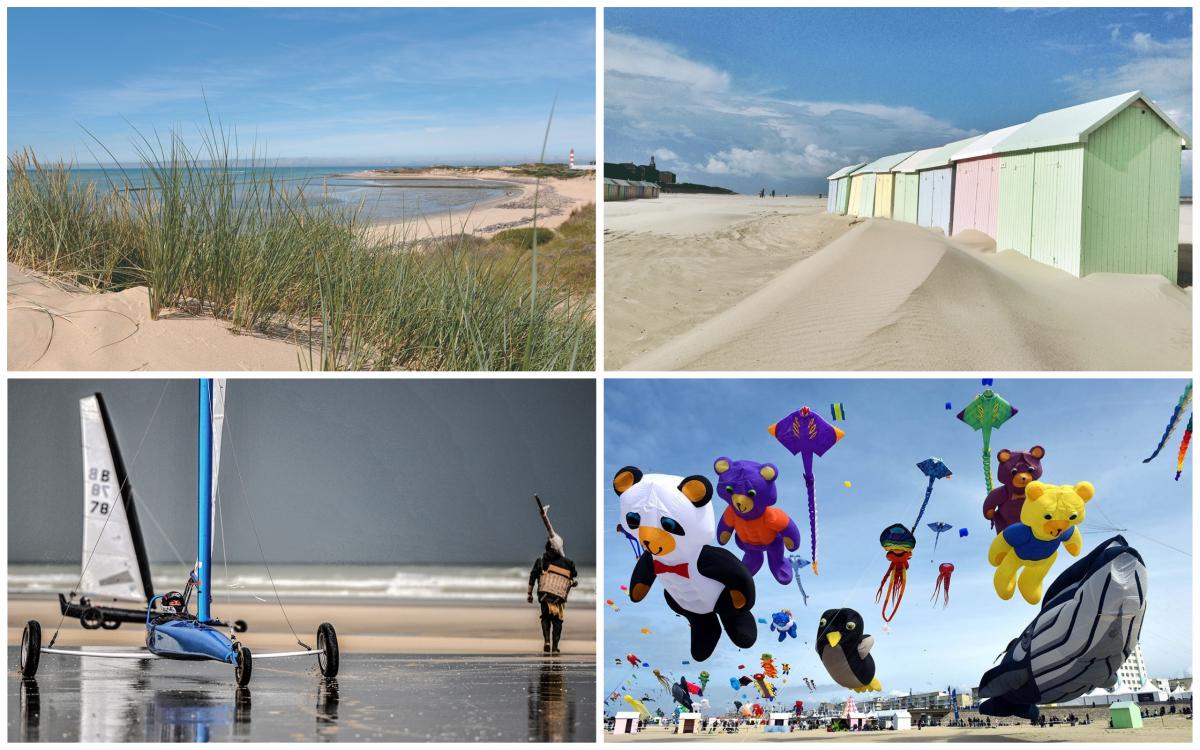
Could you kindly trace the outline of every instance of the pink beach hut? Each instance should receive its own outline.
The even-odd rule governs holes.
[[[1000,157],[994,150],[999,143],[1022,127],[1025,123],[987,132],[950,156],[954,167],[951,233],[955,234],[970,229],[979,231],[995,239],[997,232],[999,189]]]

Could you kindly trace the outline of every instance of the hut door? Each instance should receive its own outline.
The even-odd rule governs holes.
[[[1013,249],[1027,256],[1031,255],[1031,247],[1034,177],[1032,152],[1002,156],[1000,163],[1000,195],[997,234],[997,250]]]

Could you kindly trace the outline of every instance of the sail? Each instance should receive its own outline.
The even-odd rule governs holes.
[[[79,594],[133,601],[145,601],[150,592],[148,567],[131,501],[132,497],[116,447],[110,441],[110,433],[100,396],[94,395],[81,399],[80,407],[83,461],[83,503],[84,523],[82,564],[83,570]]]
[[[219,499],[219,487],[218,483],[223,425],[225,414],[225,405],[226,383],[225,379],[216,379],[213,384],[212,399],[212,459],[211,482],[212,516],[213,528],[217,529],[216,516]],[[214,534],[209,546],[216,541]]]

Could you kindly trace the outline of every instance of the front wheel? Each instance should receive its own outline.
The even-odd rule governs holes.
[[[106,630],[115,630],[119,628],[121,624],[120,621],[112,620],[103,620],[101,627]]]
[[[237,651],[237,663],[235,669],[236,682],[239,687],[246,687],[250,682],[252,671],[252,654],[250,649],[244,646],[240,646]]]
[[[340,656],[336,633],[333,625],[327,622],[320,625],[317,632],[318,662],[322,675],[327,678],[333,678],[338,674]]]
[[[36,674],[39,665],[41,646],[41,631],[40,624],[34,620],[29,620],[26,625],[23,632],[20,651],[20,667],[23,678],[33,678]]]

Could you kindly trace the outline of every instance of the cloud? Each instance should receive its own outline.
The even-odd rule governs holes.
[[[742,87],[727,71],[689,58],[686,52],[668,44],[627,33],[609,31],[605,39],[606,150],[614,161],[635,158],[640,154],[666,152],[682,180],[716,183],[736,189],[757,190],[764,179],[785,190],[817,189],[828,174],[852,161],[863,161],[899,151],[940,145],[972,133],[912,106],[894,103],[788,99]]]

